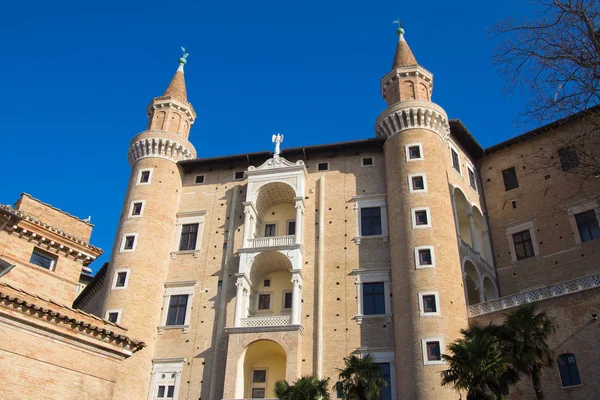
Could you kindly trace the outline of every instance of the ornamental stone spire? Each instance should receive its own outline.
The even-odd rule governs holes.
[[[398,42],[393,62],[392,69],[399,67],[410,66],[414,66],[418,65],[416,60],[409,46],[404,37],[405,30],[400,26],[396,31],[399,39]]]
[[[165,91],[162,97],[170,97],[183,102],[187,103],[187,95],[185,82],[184,75],[184,65],[186,64],[189,54],[185,52],[185,48],[182,47],[184,54],[179,60],[179,66],[176,72],[169,85]]]

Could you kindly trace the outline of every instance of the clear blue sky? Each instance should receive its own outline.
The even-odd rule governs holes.
[[[32,1],[5,1],[0,8],[0,42],[2,90],[0,114],[2,137],[0,203],[12,204],[22,191],[85,219],[90,214],[95,227],[91,242],[105,250],[104,256],[92,265],[95,271],[108,259],[130,172],[126,156],[130,139],[146,127],[145,109],[152,98],[163,93],[176,69],[181,45],[187,46],[190,55],[186,70],[188,96],[199,116],[189,136],[200,157],[271,150],[270,136],[277,131],[285,134],[284,148],[374,137],[374,121],[385,106],[379,92],[379,79],[390,70],[397,39],[392,21],[400,16],[406,30],[406,38],[420,64],[434,73],[435,85],[432,100],[444,107],[450,118],[460,118],[484,148],[525,131],[514,123],[525,99],[520,93],[507,98],[501,92],[503,81],[489,61],[498,40],[485,32],[498,19],[527,14],[530,9],[526,1],[507,0],[429,1],[278,1],[205,0],[201,1]]]

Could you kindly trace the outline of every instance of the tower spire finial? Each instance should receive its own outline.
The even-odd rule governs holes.
[[[416,59],[413,54],[404,37],[405,31],[402,24],[399,19],[392,22],[399,25],[396,32],[399,38],[394,59],[392,68],[407,66],[413,66],[417,65]]]
[[[396,33],[399,37],[399,40],[404,40],[404,38],[403,36],[405,32],[403,28],[403,24],[400,20],[399,17],[398,19],[393,21],[393,23],[398,25],[398,27],[396,31]]]
[[[181,45],[181,49],[183,53],[182,57],[179,58],[179,64],[178,71],[179,71],[183,72],[183,67],[187,62],[187,58],[189,57],[189,53],[186,52],[186,48],[182,46]]]

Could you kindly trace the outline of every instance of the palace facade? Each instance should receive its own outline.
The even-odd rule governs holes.
[[[579,165],[576,152],[564,143],[584,128],[585,114],[573,115],[484,150],[459,119],[449,119],[443,108],[432,102],[433,74],[417,63],[401,28],[391,70],[381,80],[381,93],[388,106],[375,120],[375,137],[358,141],[285,149],[282,135],[274,135],[275,151],[199,159],[188,135],[197,115],[187,97],[184,75],[185,57],[164,94],[153,99],[148,107],[148,129],[133,137],[128,153],[131,175],[110,259],[89,283],[82,270],[102,251],[88,244],[90,224],[55,211],[36,216],[37,225],[24,216],[31,211],[17,206],[0,209],[5,220],[0,234],[9,252],[0,256],[7,267],[0,281],[0,317],[7,310],[33,318],[4,292],[24,287],[40,298],[58,299],[68,311],[89,319],[89,329],[76,325],[85,334],[94,336],[96,346],[112,346],[110,369],[77,359],[96,371],[85,374],[86,383],[70,391],[67,378],[48,384],[62,388],[62,398],[163,399],[215,399],[274,398],[273,383],[284,378],[291,383],[301,376],[316,374],[337,381],[337,370],[349,354],[371,354],[381,366],[388,385],[381,399],[456,399],[460,394],[440,384],[440,372],[446,368],[440,355],[470,322],[501,321],[505,313],[521,304],[534,301],[557,318],[560,328],[551,343],[559,358],[555,368],[544,371],[543,388],[549,399],[593,398],[600,391],[597,341],[599,333],[600,273],[600,182],[581,184],[573,173]],[[7,399],[35,398],[19,394],[32,371],[17,366],[42,357],[13,351],[9,342],[0,346],[0,364],[19,371],[21,378],[8,384]],[[509,395],[516,400],[536,398],[526,377]],[[38,231],[54,225],[62,226],[63,236]],[[542,150],[550,153],[544,165],[532,165]],[[24,194],[21,204],[44,205]]]

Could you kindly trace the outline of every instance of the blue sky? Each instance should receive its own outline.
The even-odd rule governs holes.
[[[528,2],[515,0],[415,1],[265,1],[213,0],[172,2],[158,1],[32,1],[5,2],[0,7],[0,75],[2,79],[1,111],[3,146],[0,203],[12,205],[22,191],[83,218],[91,215],[95,227],[91,242],[105,250],[103,257],[92,265],[95,271],[108,259],[130,172],[126,156],[130,139],[146,127],[145,109],[152,98],[163,93],[176,69],[181,45],[187,46],[190,55],[186,70],[188,96],[199,116],[189,136],[200,157],[271,150],[270,136],[277,132],[285,133],[284,147],[291,147],[374,137],[374,121],[385,106],[379,92],[379,79],[390,70],[397,39],[392,21],[399,17],[404,23],[406,38],[420,64],[435,74],[433,101],[444,107],[450,118],[460,118],[484,148],[526,131],[514,123],[527,97],[518,92],[507,98],[501,91],[504,83],[489,60],[498,40],[485,32],[496,21],[511,16],[524,16],[530,11]]]

